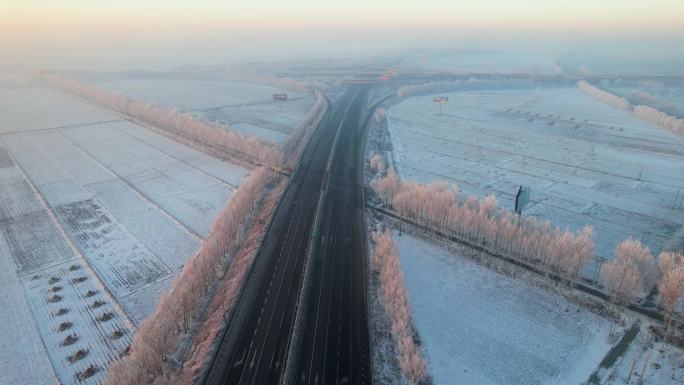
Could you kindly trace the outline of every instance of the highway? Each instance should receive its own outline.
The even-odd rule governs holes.
[[[364,145],[366,136],[363,112],[364,104],[360,102],[352,104],[341,127],[341,133],[334,157],[331,161],[327,195],[327,199],[321,210],[321,236],[317,238],[312,257],[313,264],[312,286],[306,309],[307,317],[295,384],[371,384],[369,337],[366,292],[366,276],[367,266],[364,253],[365,235],[363,215],[364,204],[362,178]],[[359,101],[365,101],[365,97],[360,95]]]
[[[362,188],[363,146],[365,135],[362,114],[365,108],[366,91],[364,86],[352,86],[332,105],[307,146],[277,209],[251,272],[206,376],[202,382],[209,385],[246,384],[281,384],[286,367],[296,375],[296,383],[327,384],[370,384],[369,336],[366,309],[366,267],[364,251],[363,206]],[[301,320],[307,326],[304,333],[293,330],[298,310],[307,316]],[[305,271],[309,271],[310,290],[301,291]],[[320,234],[314,234],[314,222],[318,211]],[[309,251],[312,250],[309,268],[305,270]],[[294,335],[301,343],[290,346]]]

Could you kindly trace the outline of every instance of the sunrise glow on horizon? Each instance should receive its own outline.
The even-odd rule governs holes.
[[[274,1],[246,1],[240,0],[228,2],[205,0],[190,2],[152,0],[143,3],[129,0],[117,1],[97,1],[68,0],[59,2],[43,1],[6,1],[0,16],[0,30],[28,36],[57,31],[65,32],[104,31],[113,28],[123,28],[129,31],[142,30],[170,30],[181,27],[194,31],[247,28],[268,30],[286,28],[295,30],[325,28],[419,29],[460,30],[466,29],[485,30],[529,30],[539,29],[555,31],[586,30],[621,32],[637,29],[656,31],[684,31],[684,2],[673,0],[661,0],[654,2],[609,0],[598,3],[590,0],[552,2],[537,0],[511,2],[503,0],[487,0],[475,2],[459,2],[439,0],[426,2],[381,0],[372,3],[356,0],[351,1],[317,2],[298,0],[285,2]]]

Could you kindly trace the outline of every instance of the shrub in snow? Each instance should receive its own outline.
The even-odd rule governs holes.
[[[77,375],[78,381],[82,381],[91,377],[101,370],[98,366],[97,366],[93,364],[87,368],[83,371],[79,372]]]
[[[66,337],[61,344],[63,345],[61,346],[68,346],[74,344],[80,338],[75,334],[71,334]]]

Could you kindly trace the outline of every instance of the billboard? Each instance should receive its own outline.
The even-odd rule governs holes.
[[[433,97],[433,103],[442,104],[447,104],[448,102],[448,97],[444,96],[436,96],[438,97]]]
[[[515,213],[520,214],[525,207],[529,202],[530,188],[527,186],[520,186],[517,193],[515,197],[515,207],[514,209]]]
[[[273,100],[276,101],[280,100],[285,101],[287,100],[287,94],[285,93],[274,93],[273,96]]]

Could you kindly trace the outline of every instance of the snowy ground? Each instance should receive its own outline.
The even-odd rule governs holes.
[[[126,79],[102,81],[95,84],[100,87],[121,93],[135,99],[146,100],[165,107],[172,107],[192,113],[201,118],[230,125],[234,130],[255,136],[281,144],[286,141],[290,133],[300,125],[314,102],[314,96],[307,94],[299,93],[262,85],[227,81],[163,79]],[[288,93],[288,101],[273,101],[273,93]]]
[[[18,86],[16,87],[0,87],[0,134],[16,132],[31,131],[73,125],[98,122],[117,119],[117,117],[106,111],[71,97],[66,97],[62,92],[44,87],[36,87]]]
[[[684,351],[667,344],[663,345],[659,342],[652,343],[642,332],[621,358],[620,357],[613,367],[605,371],[603,378],[605,385],[637,384],[640,374],[644,372],[644,383],[656,385],[679,385],[684,383]],[[631,378],[629,374],[633,364],[634,364]],[[625,381],[629,378],[629,382]]]
[[[411,303],[414,324],[420,336],[430,372],[436,385],[459,384],[497,385],[514,384],[518,385],[531,384],[577,385],[586,381],[610,347],[607,341],[609,322],[568,302],[563,298],[494,272],[453,251],[449,251],[406,233],[399,237],[396,231],[394,235],[399,249],[401,262]]]
[[[621,240],[631,236],[641,240],[657,253],[684,223],[684,140],[668,132],[642,122],[627,112],[618,110],[596,101],[575,88],[554,88],[538,90],[467,91],[450,93],[448,105],[444,106],[442,115],[438,115],[439,107],[432,102],[432,95],[410,98],[388,109],[388,122],[399,170],[403,177],[424,182],[439,179],[456,183],[465,196],[495,194],[503,207],[512,208],[514,196],[520,184],[531,186],[531,203],[523,215],[545,218],[560,226],[576,229],[588,224],[594,227],[598,256],[610,258],[615,245]],[[595,268],[593,264],[585,267],[584,275],[593,279]]]
[[[0,383],[101,383],[106,365],[129,345],[136,324],[152,311],[159,294],[168,289],[173,275],[195,251],[209,230],[213,219],[247,174],[247,170],[198,152],[69,95],[39,86],[0,88],[0,288],[5,295],[0,323]],[[25,375],[26,363],[31,363],[31,373]]]

